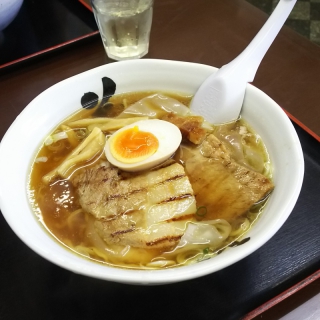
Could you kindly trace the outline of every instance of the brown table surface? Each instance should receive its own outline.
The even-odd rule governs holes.
[[[149,53],[146,58],[168,59],[195,62],[220,67],[235,58],[247,45],[267,19],[267,15],[243,0],[156,0],[155,5]],[[264,58],[259,68],[253,84],[265,92],[290,113],[313,131],[316,135],[320,135],[320,91],[318,87],[320,83],[320,48],[287,27],[283,28]],[[0,137],[2,137],[16,117],[28,103],[44,90],[57,82],[92,68],[111,62],[106,56],[99,35],[96,35],[56,51],[18,65],[0,70]],[[281,308],[290,308],[289,304]],[[320,291],[319,284],[316,291]]]

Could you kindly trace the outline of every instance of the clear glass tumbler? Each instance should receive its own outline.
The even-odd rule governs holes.
[[[148,53],[150,33],[152,23],[153,7],[153,0],[91,0],[92,6],[96,21],[97,22],[104,47],[109,58],[116,60],[121,60],[141,58]]]

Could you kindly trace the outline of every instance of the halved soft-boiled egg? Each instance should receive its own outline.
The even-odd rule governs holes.
[[[105,153],[109,162],[123,170],[128,171],[137,171],[149,169],[163,162],[172,156],[174,152],[178,149],[182,139],[181,133],[178,127],[171,123],[166,121],[155,119],[148,120],[142,120],[126,126],[120,129],[110,136],[105,145]]]

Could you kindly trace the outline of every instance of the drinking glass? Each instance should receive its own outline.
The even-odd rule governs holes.
[[[109,58],[116,60],[136,59],[142,57],[148,53],[150,33],[152,23],[153,7],[153,0],[91,0],[92,6],[96,21],[98,25],[104,47]]]

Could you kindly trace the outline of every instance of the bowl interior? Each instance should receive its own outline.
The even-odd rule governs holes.
[[[304,163],[300,143],[292,124],[280,107],[270,98],[255,87],[248,85],[242,112],[242,117],[259,133],[267,148],[274,168],[274,177],[275,189],[261,217],[249,233],[250,240],[241,246],[230,248],[215,258],[192,265],[174,269],[150,271],[127,270],[108,267],[87,260],[67,250],[52,237],[48,233],[37,220],[29,205],[26,190],[31,163],[37,151],[47,135],[66,117],[81,108],[80,100],[83,94],[90,91],[102,96],[102,78],[106,76],[114,80],[117,86],[116,93],[135,91],[155,90],[179,92],[191,94],[195,92],[201,83],[216,69],[212,67],[193,63],[146,59],[141,60],[118,62],[99,67],[65,80],[49,88],[34,99],[17,118],[7,132],[0,145],[0,204],[3,215],[16,234],[33,250],[50,261],[58,265],[74,272],[102,279],[135,284],[154,284],[175,282],[197,277],[217,271],[238,261],[256,250],[274,235],[291,213],[300,192],[304,170]]]

